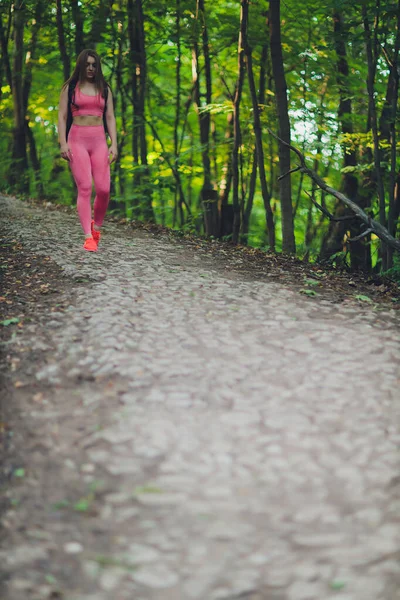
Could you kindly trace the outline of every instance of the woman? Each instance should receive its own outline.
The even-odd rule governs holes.
[[[88,251],[96,251],[100,240],[100,232],[108,205],[110,192],[110,164],[117,159],[117,138],[112,93],[102,74],[100,59],[95,51],[87,49],[79,54],[74,72],[64,85],[60,95],[58,126],[61,156],[70,163],[71,170],[78,189],[77,208],[85,238],[84,249]],[[94,202],[94,220],[92,220],[91,205],[92,180],[93,178],[96,194]],[[106,137],[106,130],[111,138],[111,145],[108,149]]]

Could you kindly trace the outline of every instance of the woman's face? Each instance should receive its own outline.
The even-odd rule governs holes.
[[[86,66],[86,77],[89,82],[93,82],[95,77],[96,69],[96,61],[94,57],[90,56],[88,56]]]

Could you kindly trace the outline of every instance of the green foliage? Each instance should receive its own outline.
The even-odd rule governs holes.
[[[359,300],[361,302],[372,303],[372,299],[365,295],[355,295],[355,299]]]
[[[383,275],[389,278],[394,281],[398,284],[400,285],[400,258],[396,255],[395,254],[393,263],[394,261],[393,267],[392,267],[384,272]]]
[[[195,3],[182,0],[178,30],[176,5],[154,0],[144,3],[147,89],[145,106],[147,157],[134,159],[135,140],[140,126],[133,96],[133,72],[140,79],[139,59],[129,46],[128,12],[125,2],[109,4],[95,0],[78,4],[82,17],[84,43],[91,41],[103,59],[103,71],[112,88],[116,107],[118,139],[123,144],[118,164],[112,168],[113,190],[111,210],[130,219],[154,219],[159,223],[192,234],[203,232],[203,216],[200,195],[204,180],[203,157],[207,150],[201,142],[199,119],[193,101],[193,49],[196,42],[199,52],[200,118],[210,118],[212,134],[209,155],[211,166],[211,185],[218,191],[224,187],[229,157],[232,150],[231,120],[237,74],[237,55],[240,5],[229,0],[205,4],[205,14],[197,15]],[[349,0],[322,3],[315,0],[306,0],[302,3],[288,0],[281,4],[282,40],[293,142],[302,149],[310,166],[336,188],[340,188],[344,175],[353,175],[358,179],[360,195],[368,198],[372,215],[379,213],[374,183],[373,138],[368,126],[367,64],[365,50],[365,39],[359,7]],[[35,145],[26,144],[29,168],[16,186],[9,175],[16,164],[13,154],[15,132],[13,95],[4,68],[0,74],[0,190],[11,194],[21,185],[27,188],[26,194],[69,205],[74,204],[76,193],[68,165],[59,157],[57,124],[59,93],[64,80],[61,50],[65,50],[72,67],[78,50],[77,25],[71,0],[62,2],[65,48],[59,49],[54,4],[48,3],[40,20],[35,51],[31,52],[33,22],[37,1],[25,2],[24,56],[23,77],[33,74],[26,115]],[[268,135],[268,128],[277,131],[275,93],[268,47],[267,1],[250,4],[248,31],[257,89],[259,85],[261,66],[265,67],[266,87],[264,98],[259,98],[268,186],[274,215],[277,251],[281,250],[281,217],[277,177],[279,173],[278,143]],[[308,194],[314,193],[311,182],[296,172],[292,177],[292,199],[296,212],[294,226],[298,255],[314,261],[318,258],[329,224],[311,204]],[[342,134],[338,119],[339,87],[332,18],[333,8],[344,15],[348,42],[346,47],[349,75],[346,82],[353,105],[352,133]],[[255,144],[253,112],[248,83],[245,79],[240,110],[241,133],[240,162],[240,199],[243,211],[249,199]],[[268,249],[264,205],[257,181],[248,231],[240,239],[251,246]],[[388,1],[381,7],[377,45],[392,57],[395,38],[396,4]],[[374,79],[378,119],[382,113],[388,80],[387,64],[380,50]],[[203,42],[204,25],[208,33],[211,64],[212,100],[206,104],[205,65]],[[8,1],[0,9],[4,31],[10,31],[7,48],[12,67],[13,57],[13,23],[9,23]],[[381,135],[382,171],[386,191],[389,178],[388,141]],[[334,212],[336,204],[317,191],[314,198]],[[344,166],[343,157],[346,152],[356,152],[357,166]],[[344,250],[329,257],[333,265],[346,263],[347,255]],[[375,3],[366,2],[372,28],[375,18]],[[180,88],[177,94],[177,64],[180,68]],[[34,148],[40,168],[34,172]],[[179,184],[185,202],[179,206]],[[397,277],[395,267],[389,276]]]
[[[320,285],[320,282],[316,280],[307,278],[305,278],[304,281],[307,285],[313,286],[317,286]]]
[[[330,583],[331,590],[338,591],[343,590],[347,583],[341,580],[332,580]]]
[[[153,485],[146,485],[142,486],[139,486],[135,488],[133,493],[134,495],[147,494],[158,494],[163,493],[163,490]]]
[[[19,323],[20,319],[18,318],[9,318],[11,319],[7,319],[0,322],[0,325],[7,327],[7,326]]]

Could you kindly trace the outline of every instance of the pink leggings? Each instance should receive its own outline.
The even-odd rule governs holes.
[[[94,203],[94,223],[98,226],[102,226],[108,205],[110,193],[110,169],[108,148],[103,125],[95,126],[84,126],[72,125],[68,137],[68,144],[71,150],[72,156],[70,163],[71,170],[78,189],[77,208],[81,224],[85,235],[91,233],[91,209],[92,177],[94,182],[96,195]]]

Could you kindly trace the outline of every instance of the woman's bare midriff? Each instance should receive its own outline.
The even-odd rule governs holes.
[[[82,116],[75,116],[73,119],[73,124],[81,126],[93,126],[102,125],[103,121],[102,117],[95,116],[89,115],[84,115]]]

